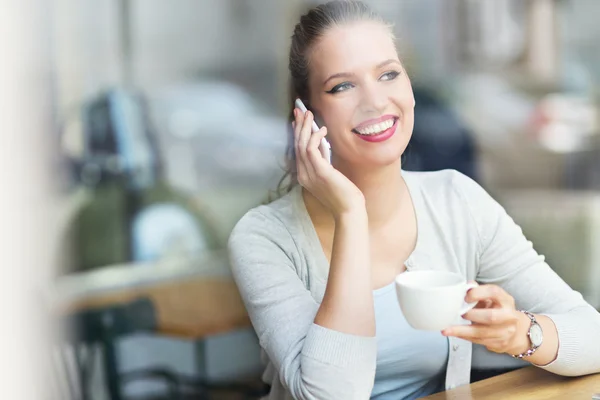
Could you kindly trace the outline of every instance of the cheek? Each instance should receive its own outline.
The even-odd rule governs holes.
[[[323,121],[329,132],[327,136],[337,136],[337,134],[351,129],[353,127],[349,126],[352,120],[352,105],[345,101],[342,105],[340,101],[340,104],[336,104],[336,107],[331,107],[326,110],[327,119]]]
[[[412,105],[403,109],[402,126],[403,131],[407,134],[409,138],[412,136],[412,132],[414,128],[414,110],[412,106]]]
[[[401,83],[398,85],[394,85],[393,92],[392,96],[397,104],[403,107],[414,107],[414,95],[412,91],[412,87],[409,84]]]
[[[404,76],[397,78],[391,88],[394,92],[394,96],[400,101],[411,104],[414,96],[411,83],[407,76]]]

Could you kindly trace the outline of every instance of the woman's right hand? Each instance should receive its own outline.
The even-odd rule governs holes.
[[[327,162],[319,150],[320,140],[327,135],[327,127],[322,127],[318,132],[312,133],[313,114],[310,110],[304,113],[296,107],[294,111],[295,121],[293,125],[294,131],[297,174],[298,182],[331,211],[336,219],[345,214],[358,210],[364,211],[365,205],[364,195],[357,186],[344,175]]]

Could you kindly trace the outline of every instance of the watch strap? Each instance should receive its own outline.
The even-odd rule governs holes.
[[[531,347],[526,351],[520,354],[514,355],[510,355],[514,358],[522,359],[523,358],[528,357],[535,353],[535,351],[540,347],[535,345],[534,345],[530,338]],[[534,315],[531,313],[525,310],[519,310],[519,311],[524,313],[530,320],[531,322],[529,328],[530,330],[533,325],[539,325]],[[529,337],[529,330],[528,331],[528,339]]]

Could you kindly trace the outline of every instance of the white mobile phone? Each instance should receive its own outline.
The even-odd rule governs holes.
[[[321,141],[319,148],[324,157],[328,163],[331,163],[331,155],[330,144],[324,137]],[[298,107],[303,113],[307,113],[307,109],[301,99],[297,98],[295,102],[296,107]],[[312,133],[318,132],[319,128],[313,118],[312,127]]]

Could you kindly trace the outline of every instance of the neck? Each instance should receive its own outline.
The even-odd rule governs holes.
[[[397,212],[401,199],[407,190],[401,172],[400,159],[398,162],[382,168],[367,170],[355,168],[344,168],[344,166],[336,166],[336,168],[355,184],[361,191],[365,197],[366,207],[370,227],[375,229],[383,225],[391,219]],[[333,219],[330,214],[315,197],[310,194],[307,190],[303,189],[303,195],[305,203],[310,214],[322,223],[326,220],[328,224],[333,223]]]
[[[351,170],[341,171],[347,177],[360,189],[365,198],[367,212],[370,226],[375,227],[381,226],[390,220],[396,213],[402,197],[406,188],[401,172],[400,160],[397,162],[382,168],[378,168],[373,170],[367,170],[356,168]]]

